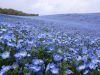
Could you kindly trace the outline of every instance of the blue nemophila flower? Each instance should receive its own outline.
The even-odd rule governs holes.
[[[83,74],[83,75],[87,75],[89,71],[90,70],[85,70]]]
[[[27,40],[27,43],[30,45],[34,45],[35,40],[33,39],[31,40]]]
[[[10,40],[14,38],[8,34],[3,34],[3,40],[6,40],[10,42],[12,41]]]
[[[56,67],[56,64],[52,63],[49,63],[46,68],[46,72],[47,71],[51,69]]]
[[[2,59],[6,59],[10,57],[10,52],[6,51],[1,54],[0,55],[2,58]]]
[[[97,70],[100,72],[100,69]]]
[[[50,70],[52,74],[59,74],[59,69],[57,68],[53,68]]]
[[[52,46],[48,46],[48,50],[50,51],[54,51],[56,49]]]
[[[6,32],[8,30],[6,29],[0,29],[1,31]]]
[[[74,73],[70,70],[68,69],[65,71],[65,75],[68,75]]]
[[[82,53],[87,54],[88,50],[87,47],[83,47],[82,49]]]
[[[97,69],[95,68],[99,66],[93,63],[89,63],[88,66],[90,69]]]
[[[28,68],[35,71],[35,72],[39,72],[41,69],[41,67],[37,65],[29,65]]]
[[[45,62],[41,59],[33,59],[32,62],[32,64],[37,65],[41,65]]]
[[[10,67],[14,69],[19,66],[18,65],[17,63],[16,63],[12,63],[14,64]]]
[[[81,59],[82,61],[82,58],[79,54],[76,58],[76,60],[80,61]]]
[[[12,34],[13,36],[14,32],[10,30],[9,29],[8,34]]]
[[[24,73],[24,75],[32,75],[29,73]]]
[[[28,57],[32,56],[30,55],[32,54],[27,54]]]
[[[52,55],[54,56],[53,57],[54,61],[61,61],[63,58],[60,54],[56,53]]]
[[[10,46],[14,47],[15,45],[15,43],[7,42],[7,45]]]
[[[100,57],[100,50],[98,50],[97,49],[96,54],[98,57],[99,59]]]
[[[49,71],[47,70],[51,71],[52,74],[59,74],[59,70],[60,69],[56,68],[56,64],[52,63],[50,63],[47,65],[46,72]]]
[[[3,70],[1,70],[0,73],[0,75],[4,75],[5,71]]]
[[[88,60],[88,58],[85,54],[82,58],[82,59],[84,62],[85,64]]]
[[[83,70],[87,67],[86,66],[84,63],[82,66],[81,64],[78,68],[77,66],[77,70]]]
[[[17,58],[22,58],[27,56],[27,52],[26,51],[22,51],[20,52],[15,54],[14,56]]]
[[[100,60],[96,58],[92,58],[91,61],[93,64],[97,64],[100,63]]]
[[[90,43],[90,44],[94,44],[96,41],[97,40],[92,40]]]
[[[19,39],[18,42],[18,43],[22,43],[24,40],[23,39]]]
[[[5,72],[11,69],[11,66],[2,66],[2,69],[0,71],[0,75],[4,75]]]
[[[63,54],[65,54],[62,52],[64,52],[60,47],[57,52]]]

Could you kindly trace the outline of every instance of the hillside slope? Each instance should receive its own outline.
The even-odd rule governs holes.
[[[100,15],[99,13],[96,13],[92,14],[66,14],[58,15],[42,16],[37,16],[33,17],[29,16],[29,17],[24,16],[26,17],[22,16],[21,17],[19,16],[13,16],[5,15],[1,15],[0,18],[2,18],[0,21],[2,21],[16,24],[17,21],[20,25],[21,25],[25,24],[31,27],[31,26],[35,27],[40,31],[44,29],[46,29],[50,31],[57,32],[74,32],[74,33],[76,32],[81,34],[82,33],[87,34],[100,35]]]
[[[25,16],[38,16],[38,14],[32,14],[24,13],[24,12],[12,9],[4,9],[0,8],[0,13],[5,14],[12,15]]]
[[[68,30],[73,31],[77,31],[78,30],[80,32],[85,32],[85,33],[90,31],[90,32],[95,34],[100,32],[100,13],[86,13],[88,14],[84,13],[86,14],[66,14],[52,15],[45,16],[33,17],[24,17],[26,18],[35,19],[43,21],[45,24],[46,22],[48,26],[48,23],[50,23],[56,28],[59,30],[60,28],[60,31],[67,31]]]

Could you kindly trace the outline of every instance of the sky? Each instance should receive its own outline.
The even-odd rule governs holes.
[[[75,13],[93,13],[100,12],[100,0],[0,0],[0,7],[5,8],[11,8],[22,11],[28,13],[37,13],[41,15],[47,15],[56,14],[60,14]]]

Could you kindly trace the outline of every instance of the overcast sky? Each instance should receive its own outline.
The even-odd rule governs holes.
[[[23,11],[29,13],[37,13],[41,15],[45,15],[56,14],[71,13],[87,13],[100,12],[100,0],[0,0],[0,7],[5,8],[11,8]]]

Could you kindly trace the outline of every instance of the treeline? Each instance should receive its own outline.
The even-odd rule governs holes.
[[[0,13],[5,14],[11,15],[24,16],[39,16],[39,14],[32,14],[24,13],[24,12],[12,9],[8,9],[4,8],[5,9],[1,8],[0,9]]]

